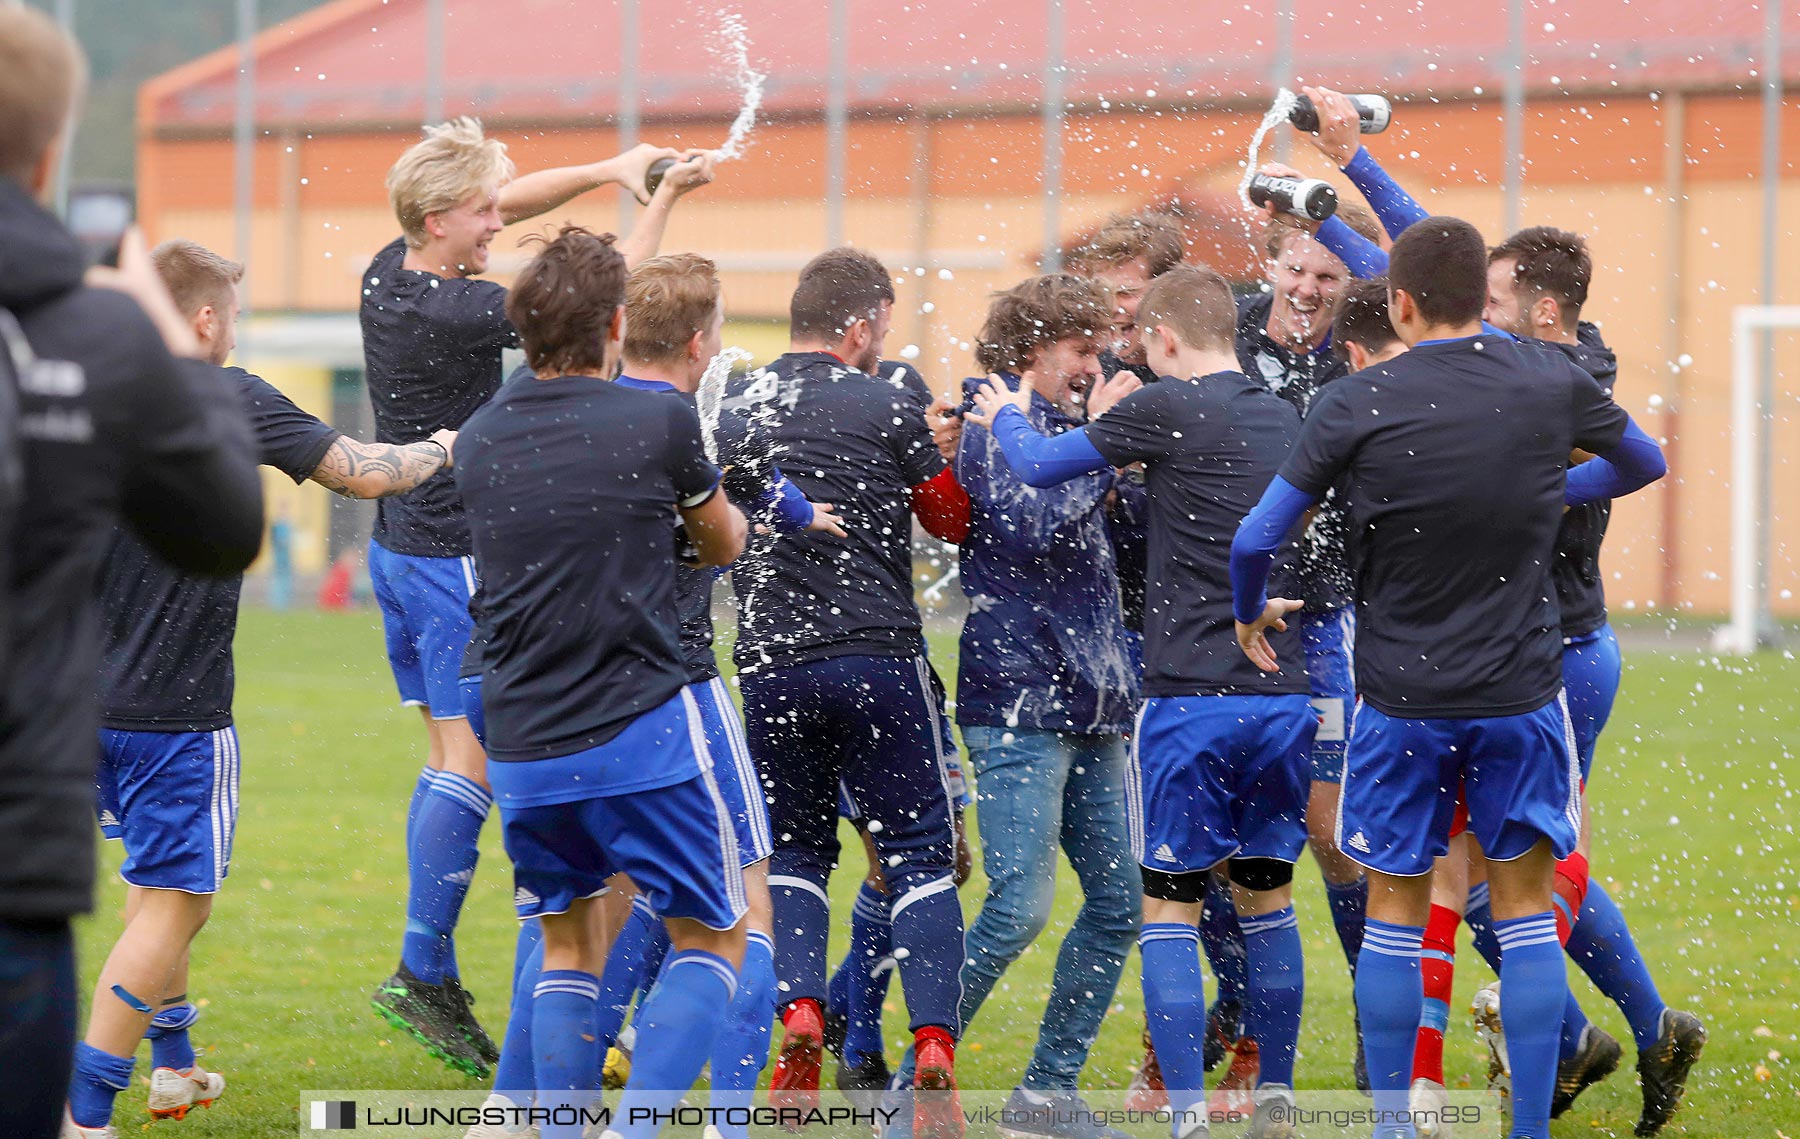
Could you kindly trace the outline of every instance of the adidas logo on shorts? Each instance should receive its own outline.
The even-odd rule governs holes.
[[[1166,843],[1159,846],[1154,853],[1154,856],[1158,861],[1173,862],[1177,861],[1171,847]]]
[[[1363,832],[1359,830],[1348,839],[1347,845],[1354,849],[1363,853],[1371,853],[1371,846]]]
[[[103,810],[99,817],[99,825],[103,827],[115,827],[120,825],[119,821],[115,814],[109,810]]]
[[[520,887],[515,890],[514,900],[515,906],[537,905],[541,900],[537,895],[525,888]]]

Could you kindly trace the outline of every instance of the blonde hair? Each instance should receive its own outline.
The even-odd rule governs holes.
[[[676,253],[647,259],[632,271],[626,286],[627,324],[623,352],[627,360],[664,364],[684,359],[688,343],[696,333],[705,331],[720,303],[721,287],[713,261],[694,253]]]
[[[64,133],[87,81],[87,64],[79,46],[47,15],[22,5],[0,4],[0,175],[26,182],[53,142]]]
[[[425,128],[425,137],[402,154],[387,174],[387,186],[391,204],[410,248],[420,248],[427,242],[426,216],[452,208],[479,193],[511,181],[516,169],[503,142],[485,136],[479,119],[465,116]]]
[[[178,238],[164,242],[151,251],[153,264],[183,316],[190,319],[209,303],[220,309],[228,305],[244,273],[243,265],[222,256],[191,240]]]

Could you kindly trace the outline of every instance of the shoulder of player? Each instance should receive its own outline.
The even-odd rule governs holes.
[[[85,391],[90,398],[114,391],[129,393],[140,386],[148,360],[171,360],[155,326],[134,300],[118,290],[81,286],[17,316],[34,354],[40,359],[68,361],[81,367],[86,376]]]

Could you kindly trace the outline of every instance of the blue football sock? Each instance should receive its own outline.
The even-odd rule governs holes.
[[[110,1125],[115,1096],[130,1086],[135,1057],[112,1055],[95,1048],[83,1041],[76,1044],[73,1071],[69,1089],[68,1101],[71,1117],[76,1124],[84,1127],[99,1128]]]
[[[634,897],[630,911],[609,952],[600,980],[600,1007],[598,1028],[602,1054],[615,1043],[638,990],[647,987],[646,952],[656,933],[662,929],[662,923],[645,898]]]
[[[521,921],[516,941],[513,977],[513,993],[520,989],[520,980],[537,949],[541,945],[542,933],[541,923],[534,918]]]
[[[1353,975],[1362,946],[1367,895],[1367,879],[1360,877],[1352,883],[1325,883],[1332,920],[1345,957]]]
[[[1199,927],[1199,936],[1207,959],[1217,979],[1217,1001],[1241,1001],[1243,991],[1247,985],[1248,968],[1242,934],[1229,886],[1219,876],[1210,875],[1208,881]]]
[[[961,969],[964,958],[965,931],[961,906],[952,878],[945,876],[897,891],[890,912],[894,953],[899,963],[903,993],[911,1015],[909,1030],[916,1033],[922,1027],[933,1026],[945,1029],[953,1038],[961,1035]]]
[[[598,1041],[591,1035],[600,983],[592,974],[577,970],[543,970],[535,986],[532,1015],[533,1068],[541,1107],[551,1110],[588,1107],[598,1098],[593,1092],[594,1073],[598,1071]],[[580,1139],[582,1124],[560,1125],[546,1121],[541,1128],[542,1139]]]
[[[613,1130],[625,1139],[649,1139],[658,1133],[660,1125],[647,1119],[632,1122],[634,1109],[670,1110],[692,1086],[711,1054],[726,1019],[719,1014],[732,1003],[737,983],[736,972],[725,958],[697,949],[673,953],[659,981],[646,999],[640,1013],[631,1074],[614,1116]]]
[[[183,1072],[195,1065],[196,1055],[189,1038],[189,1030],[199,1017],[198,1009],[190,1002],[165,1007],[153,1018],[145,1036],[152,1041],[152,1068],[169,1068]]]
[[[892,933],[887,896],[864,882],[852,911],[850,947],[842,972],[847,974],[847,1004],[838,1006],[847,1018],[844,1061],[853,1065],[884,1053],[883,1010],[891,975]]]
[[[1475,949],[1497,976],[1500,972],[1502,954],[1500,944],[1494,932],[1488,883],[1483,882],[1469,889],[1463,922],[1470,928]]]
[[[425,798],[438,774],[437,770],[427,766],[422,769],[410,798],[406,823],[405,838],[408,852],[412,849],[417,818]]]
[[[775,944],[775,967],[779,985],[778,1004],[783,1009],[794,1001],[805,998],[821,1000],[826,996],[825,957],[830,919],[829,906],[822,879],[772,873],[770,880],[775,929],[782,931]]]
[[[522,929],[518,948],[526,953],[525,959],[517,964],[510,1013],[495,1072],[494,1090],[519,1105],[529,1105],[534,1099],[533,1092],[538,1086],[535,1078],[534,1031],[534,1005],[537,986],[541,977],[544,953],[539,922],[533,920],[522,924],[539,929],[528,948]]]
[[[711,1055],[711,1108],[748,1109],[752,1107],[752,1095],[767,1059],[776,1003],[772,939],[758,930],[747,933],[745,956],[737,987]],[[748,1134],[747,1126],[729,1122],[726,1116],[719,1116],[715,1125],[726,1139],[741,1139]]]
[[[1590,1022],[1571,991],[1566,1002],[1560,1031],[1558,1056],[1559,1062],[1572,1058],[1579,1050],[1584,1033]]]
[[[1420,964],[1424,928],[1368,919],[1354,983],[1356,1004],[1363,1030],[1364,1047],[1376,1111],[1381,1114],[1374,1132],[1377,1139],[1415,1135],[1410,1122],[1393,1122],[1406,1119],[1415,1045],[1423,1009],[1423,987]]]
[[[1295,909],[1290,905],[1270,914],[1240,918],[1247,952],[1248,974],[1245,1007],[1245,1034],[1258,1042],[1261,1066],[1260,1081],[1292,1086],[1296,1047],[1301,1020],[1304,977],[1302,946]]]
[[[409,893],[402,961],[414,975],[427,984],[441,984],[446,975],[455,976],[453,933],[478,860],[478,836],[492,805],[491,795],[473,780],[450,772],[438,773],[420,809],[409,854]]]
[[[1627,1018],[1639,1051],[1652,1047],[1658,1038],[1665,1004],[1619,908],[1596,877],[1590,883],[1578,922],[1565,949],[1601,992],[1616,1003]]]
[[[1199,962],[1198,930],[1183,923],[1144,923],[1139,939],[1146,1022],[1168,1092],[1173,1121],[1172,1134],[1178,1137],[1193,1129],[1193,1119],[1206,1119],[1204,1056],[1206,1017],[1203,978]]]
[[[1527,917],[1496,921],[1493,927],[1502,947],[1501,1016],[1506,1026],[1507,1051],[1512,1075],[1513,1124],[1509,1139],[1549,1139],[1549,1111],[1555,1084],[1560,1024],[1568,997],[1565,967],[1553,910]]]

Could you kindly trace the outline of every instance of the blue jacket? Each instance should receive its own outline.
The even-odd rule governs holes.
[[[955,473],[972,500],[971,532],[961,548],[961,584],[971,603],[961,639],[957,707],[959,724],[1097,733],[1121,732],[1129,728],[1137,700],[1138,678],[1121,612],[1115,556],[1108,528],[1108,507],[1116,476],[1111,471],[1084,476],[1045,490],[1028,487],[1010,468],[989,431],[969,422],[962,433]],[[1077,426],[1040,395],[1034,397],[1028,417],[1033,425],[1054,435]],[[970,393],[985,380],[969,379],[964,390]]]

